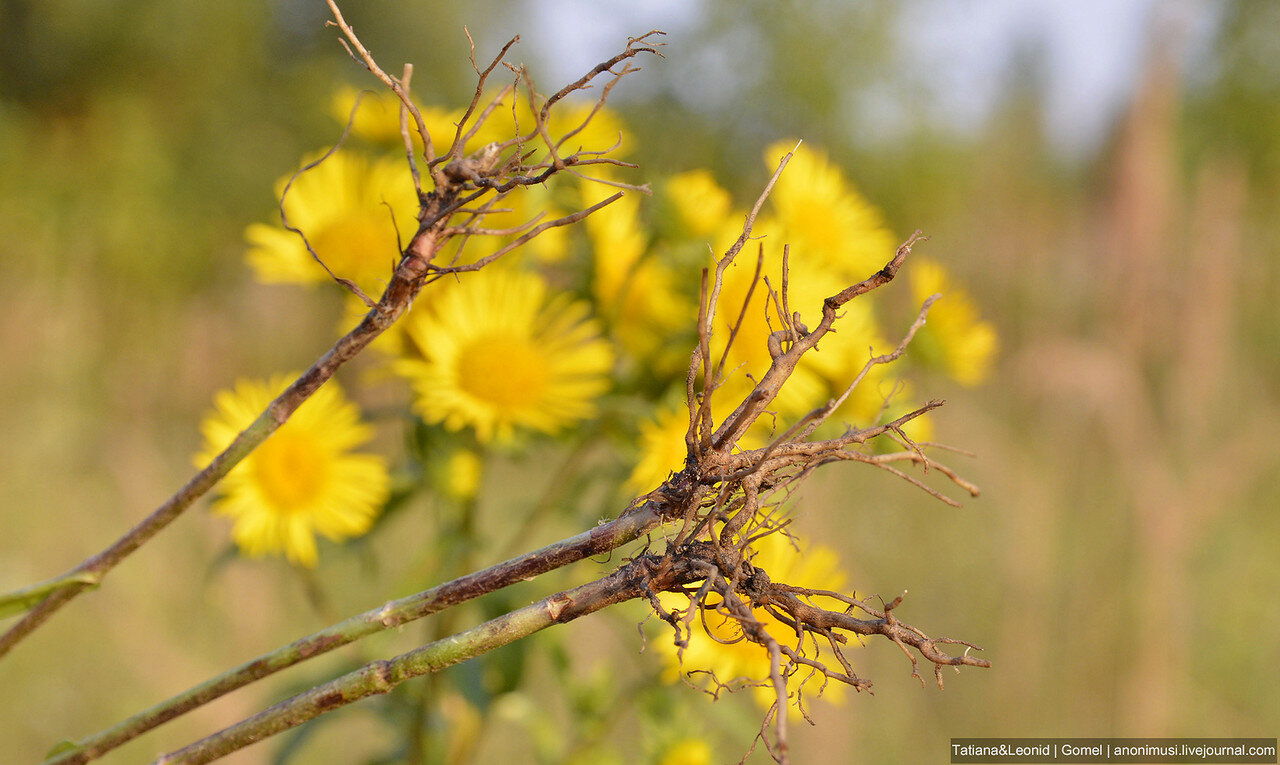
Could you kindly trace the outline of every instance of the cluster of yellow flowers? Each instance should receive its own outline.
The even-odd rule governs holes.
[[[686,411],[680,398],[697,312],[697,273],[739,235],[745,212],[706,170],[700,168],[655,184],[655,204],[631,193],[572,228],[551,229],[517,253],[481,270],[433,284],[378,348],[413,393],[413,410],[426,423],[466,437],[454,453],[458,477],[437,488],[446,496],[474,495],[480,478],[478,450],[538,434],[559,434],[597,415],[605,392],[633,395],[654,414],[625,439],[641,447],[626,486],[636,493],[653,488],[683,464]],[[371,437],[356,408],[333,383],[323,388],[228,477],[215,510],[234,519],[233,538],[247,555],[282,554],[295,563],[310,567],[317,562],[316,533],[336,541],[366,533],[389,492],[384,459],[351,451]],[[292,182],[284,212],[328,268],[374,297],[380,294],[415,220],[416,195],[402,154],[396,109],[368,98],[353,122],[353,133],[383,150],[378,154],[344,148]],[[802,144],[773,191],[755,230],[763,238],[763,271],[776,290],[782,283],[782,243],[790,243],[788,306],[812,325],[820,318],[821,300],[883,267],[898,241],[878,213],[822,151]],[[969,386],[985,379],[996,349],[996,332],[940,264],[917,257],[907,270],[916,299],[944,292],[915,341],[924,350],[917,358]],[[870,300],[847,304],[837,330],[799,366],[775,405],[780,425],[839,394],[873,354],[890,350]],[[717,359],[739,310],[751,294],[741,329],[727,357],[728,380],[716,395],[722,406],[735,404],[770,364],[766,340],[782,321],[762,284],[751,289],[757,254],[748,247],[725,275],[712,349]],[[330,280],[297,233],[260,222],[247,228],[248,263],[263,282],[314,284]],[[495,230],[518,226],[543,209],[552,217],[596,203],[616,189],[576,179],[567,185],[514,191],[480,225]],[[268,382],[243,381],[219,395],[205,427],[204,461],[225,446],[288,382],[279,376]],[[760,561],[772,572],[794,574],[794,583],[835,590],[843,583],[833,552],[817,546],[802,556],[782,535],[774,535],[759,544]],[[684,655],[684,667],[713,670],[720,679],[760,676],[761,648],[723,635],[694,640]],[[877,366],[839,414],[862,425],[901,411],[888,399],[911,400],[892,368]],[[619,119],[605,109],[565,143],[562,154],[583,148],[626,154],[632,140]],[[524,100],[506,99],[467,146],[469,152],[534,124]],[[463,113],[428,108],[423,114],[437,152],[447,151]],[[467,263],[494,251],[510,238],[476,235],[439,257]],[[550,135],[572,132],[591,115],[591,105],[567,106],[556,111]],[[769,170],[797,143],[788,139],[764,150]],[[335,97],[334,112],[346,119],[355,95],[346,91]],[[767,423],[748,435],[744,448],[765,443]]]

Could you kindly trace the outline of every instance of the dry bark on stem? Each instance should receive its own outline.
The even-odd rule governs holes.
[[[712,310],[725,264],[748,238],[752,215],[737,246],[718,264],[714,289],[705,279],[699,322],[701,338],[691,361],[689,389],[700,366],[709,376],[699,405],[690,404],[689,459],[685,467],[652,493],[636,500],[611,527],[629,529],[625,535],[608,532],[613,546],[665,521],[684,521],[661,555],[643,555],[604,578],[396,658],[372,664],[298,696],[164,758],[164,762],[206,762],[360,698],[386,692],[407,678],[436,671],[552,625],[631,598],[646,597],[658,614],[675,628],[677,646],[686,645],[692,619],[713,610],[736,619],[745,638],[762,646],[770,655],[770,684],[778,697],[759,734],[770,754],[781,763],[788,760],[787,727],[788,680],[801,670],[868,691],[872,683],[857,676],[842,649],[850,634],[885,637],[906,653],[918,678],[918,663],[910,648],[933,665],[941,685],[941,666],[989,666],[988,662],[970,656],[971,642],[932,637],[893,616],[901,597],[878,610],[852,596],[776,583],[752,561],[752,544],[765,535],[780,532],[790,521],[777,517],[771,494],[790,491],[817,466],[839,460],[864,461],[893,471],[940,497],[938,493],[887,464],[904,460],[937,467],[919,444],[912,443],[900,429],[911,419],[942,404],[937,400],[891,422],[850,431],[839,437],[816,441],[804,440],[837,409],[849,392],[806,416],[766,448],[742,452],[710,447],[706,423],[723,364],[707,365]],[[447,586],[448,595],[432,591],[363,615],[273,653],[279,663],[295,663],[314,646],[357,638],[356,633],[404,622],[410,613],[424,613],[494,589],[515,576],[529,576],[564,564],[551,549],[565,550],[563,543]],[[786,382],[801,354],[817,344],[813,335],[829,331],[837,310],[849,300],[891,280],[919,236],[906,241],[884,269],[824,302],[824,320],[813,333],[793,321],[779,340],[770,372],[778,371],[779,380],[766,375],[729,418],[746,427],[764,410],[748,406],[767,397],[764,386]],[[911,452],[875,457],[857,450],[871,438],[891,433],[911,447]],[[928,300],[894,352],[871,358],[850,386],[851,390],[874,364],[896,361],[924,320],[933,298]],[[215,680],[159,707],[172,711],[225,682],[243,684],[235,677]],[[664,589],[691,594],[687,610],[666,611],[655,595]],[[793,637],[771,635],[755,614],[761,607],[786,626]],[[976,495],[976,489],[948,469],[939,471]],[[784,275],[782,294],[773,296],[778,307],[787,307],[787,281]],[[952,657],[940,646],[965,645],[964,654]],[[822,600],[834,601],[839,610],[823,608]],[[240,668],[247,677],[259,663]],[[853,616],[858,609],[871,618]]]
[[[528,636],[547,627],[562,624],[630,599],[653,599],[655,592],[680,589],[707,579],[708,568],[714,570],[717,553],[708,543],[688,545],[679,552],[639,556],[601,579],[549,597],[470,629],[385,661],[377,661],[289,699],[205,739],[159,758],[156,763],[193,765],[211,761],[368,696],[387,693],[406,680],[440,670]],[[837,593],[804,590],[770,583],[766,573],[745,563],[746,575],[734,589],[724,578],[713,578],[713,589],[738,604],[738,613],[749,619],[750,609],[745,603],[778,605],[803,615],[805,629],[835,635],[838,629],[865,635],[883,635],[904,648],[910,646],[938,665],[987,666],[987,662],[967,656],[951,657],[938,650],[935,644],[959,642],[932,638],[893,617],[888,606],[883,612]],[[872,619],[858,619],[848,614],[821,610],[800,599],[818,595],[831,597],[867,611]],[[774,640],[775,685],[784,690],[782,655],[795,655],[795,651]],[[785,737],[772,749],[785,752]],[[769,639],[757,625],[761,641]]]
[[[360,669],[298,695],[207,738],[157,759],[157,765],[206,763],[370,695],[387,693],[405,680],[432,673],[523,638],[548,627],[567,622],[628,600],[647,597],[654,591],[681,586],[701,577],[694,560],[679,561],[656,555],[644,555],[633,560],[599,580],[557,594],[464,631],[389,660],[372,662]]]
[[[248,684],[378,632],[394,628],[580,560],[610,552],[642,536],[660,523],[664,508],[654,502],[639,504],[632,512],[576,536],[370,610],[242,664],[95,735],[83,739],[46,761],[45,765],[70,765],[88,762],[169,721]]]
[[[552,626],[631,598],[645,598],[675,630],[677,645],[684,646],[694,615],[715,611],[737,620],[744,638],[767,650],[775,702],[760,731],[768,751],[780,762],[787,762],[788,680],[803,669],[866,691],[871,684],[857,676],[841,648],[852,635],[881,635],[905,651],[918,678],[916,653],[934,665],[941,686],[941,666],[990,666],[968,654],[973,643],[929,636],[893,616],[901,597],[878,610],[850,596],[772,582],[767,571],[753,563],[753,542],[786,526],[773,495],[790,492],[816,467],[838,460],[864,461],[898,474],[939,497],[946,498],[888,463],[905,460],[934,468],[976,496],[977,489],[931,460],[900,428],[907,421],[942,404],[934,401],[892,422],[850,431],[835,439],[805,440],[836,411],[848,393],[812,412],[764,449],[734,452],[741,436],[763,415],[802,357],[831,329],[843,304],[892,280],[920,237],[914,234],[880,272],[824,300],[821,322],[811,332],[790,314],[786,257],[780,295],[766,283],[784,327],[768,339],[772,364],[751,392],[716,429],[712,406],[725,362],[712,364],[710,339],[725,270],[750,237],[752,224],[788,155],[747,217],[741,237],[717,263],[713,277],[704,271],[698,345],[692,356],[688,381],[690,417],[686,466],[656,490],[631,505],[609,534],[608,550],[665,520],[683,522],[663,553],[640,556],[605,577],[396,658],[372,664],[298,696],[164,758],[163,762],[206,762],[360,698],[386,692],[408,678],[429,673]],[[403,253],[384,294],[356,328],[333,347],[183,490],[126,537],[61,579],[50,596],[0,641],[1,653],[162,528],[272,432],[344,362],[354,356],[404,312],[430,276],[471,270],[477,266],[436,266],[432,260],[450,236],[481,235],[483,217],[493,206],[466,207],[482,197],[542,181],[570,167],[604,161],[591,151],[562,156],[546,128],[549,110],[562,96],[609,70],[615,79],[635,70],[628,65],[613,73],[612,67],[642,52],[656,52],[636,39],[620,54],[545,101],[535,112],[534,129],[504,145],[516,151],[503,161],[501,144],[465,158],[460,153],[461,127],[448,155],[434,158],[429,136],[422,133],[436,189],[421,194],[420,228]],[[496,589],[511,581],[555,568],[606,542],[589,536],[579,546],[571,540],[344,622],[222,676],[104,733],[95,743],[115,745],[237,686],[367,634]],[[331,3],[352,53],[393,89],[421,127],[406,86],[384,75]],[[911,450],[892,459],[866,455],[857,448],[883,433],[895,436]],[[870,359],[849,389],[857,385],[872,365],[898,359],[928,311],[929,300],[895,352]],[[665,611],[655,594],[666,589],[691,595],[687,610]],[[518,243],[551,226],[571,223],[600,206],[530,228]],[[789,636],[774,636],[754,614],[761,608],[786,627]],[[535,137],[545,144],[547,158],[529,165],[524,144]],[[87,745],[69,754],[66,761],[85,761],[92,756]],[[451,215],[464,210],[471,216],[465,226],[451,225]],[[526,83],[534,107],[538,98],[522,69],[511,67]],[[965,653],[953,657],[939,646],[965,645]],[[693,396],[698,371],[705,376],[700,397]],[[832,600],[840,610],[823,608],[822,599]]]
[[[471,267],[441,268],[432,263],[440,250],[457,231],[451,230],[451,216],[465,205],[486,195],[544,182],[572,165],[605,161],[595,155],[576,153],[563,158],[556,155],[555,142],[549,139],[543,148],[550,159],[525,166],[523,153],[506,160],[483,153],[458,159],[441,167],[419,111],[413,103],[404,84],[382,71],[342,16],[335,3],[329,0],[330,9],[352,55],[394,92],[413,119],[424,142],[435,189],[420,193],[419,228],[402,253],[381,298],[374,303],[359,325],[343,337],[271,403],[268,408],[221,453],[168,500],[110,546],[49,583],[52,592],[0,637],[0,657],[86,589],[97,585],[108,572],[183,513],[279,427],[345,363],[357,355],[389,327],[408,309],[431,273],[475,270]],[[550,106],[569,92],[587,87],[591,80],[620,62],[657,50],[633,38],[623,53],[614,56],[556,94],[538,113],[536,130],[543,136]],[[616,199],[616,195],[592,207],[534,227],[516,241],[522,244],[548,228],[573,223]],[[509,44],[481,76],[495,68],[509,48]],[[615,79],[635,69],[625,68]]]
[[[893,280],[922,236],[919,230],[905,241],[881,270],[825,299],[820,322],[810,331],[791,310],[789,295],[789,249],[784,249],[780,291],[760,272],[763,255],[759,256],[751,288],[763,280],[767,306],[775,310],[783,326],[767,339],[771,365],[741,402],[716,427],[712,401],[721,385],[729,347],[742,340],[737,335],[751,292],[741,306],[731,306],[729,336],[717,363],[711,357],[711,340],[725,271],[751,237],[754,220],[791,155],[786,155],[744,222],[741,237],[702,275],[697,344],[692,353],[686,383],[689,412],[686,466],[649,497],[663,496],[672,507],[686,507],[679,531],[670,539],[666,556],[680,562],[693,550],[706,551],[701,582],[680,589],[691,598],[688,608],[669,612],[651,598],[653,609],[674,628],[678,653],[686,646],[692,619],[711,610],[738,623],[742,639],[758,643],[770,658],[770,684],[777,700],[762,724],[760,737],[776,761],[788,762],[786,706],[800,691],[787,692],[788,680],[799,670],[816,674],[867,691],[872,683],[857,676],[841,648],[849,634],[882,636],[899,646],[911,660],[913,676],[920,677],[910,648],[936,666],[989,666],[988,662],[969,656],[973,643],[933,637],[896,619],[892,613],[900,598],[879,611],[849,596],[802,589],[771,581],[768,572],[752,564],[754,541],[780,531],[791,521],[779,516],[777,496],[787,497],[816,468],[839,460],[864,462],[886,470],[953,506],[959,503],[889,463],[908,462],[934,469],[975,497],[979,489],[933,459],[904,433],[902,425],[944,403],[934,400],[891,422],[848,430],[840,437],[808,440],[834,414],[875,365],[892,363],[904,354],[938,295],[928,298],[900,342],[890,353],[871,357],[842,394],[798,420],[763,449],[740,450],[739,441],[769,408],[799,362],[832,328],[845,304]],[[890,435],[910,451],[886,456],[865,453],[860,447],[880,435]],[[788,629],[790,635],[771,635],[753,609],[763,609]],[[952,643],[967,647],[962,656],[952,656],[939,648]],[[814,598],[833,598],[839,610],[829,610],[815,603]],[[713,696],[728,687],[713,677]],[[859,619],[851,614],[857,608],[873,618]],[[701,394],[695,395],[697,376],[702,376]]]

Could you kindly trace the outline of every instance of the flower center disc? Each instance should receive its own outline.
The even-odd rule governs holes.
[[[527,407],[538,401],[547,383],[547,359],[526,339],[500,335],[484,338],[470,346],[460,359],[458,371],[458,387],[480,400],[506,411]]]
[[[262,491],[277,508],[287,511],[294,511],[308,502],[320,492],[323,476],[323,458],[310,442],[284,430],[275,433],[262,444],[253,454],[255,473]]]

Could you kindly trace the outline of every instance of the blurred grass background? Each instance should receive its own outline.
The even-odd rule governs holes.
[[[603,44],[599,17],[563,2],[477,0],[466,5],[353,3],[346,13],[386,69],[415,62],[414,92],[425,102],[459,104],[472,88],[463,23],[486,54],[513,33],[544,90],[571,74],[565,59],[608,53],[670,16],[669,46],[612,101],[635,131],[648,177],[707,165],[745,201],[762,185],[761,147],[791,134],[823,144],[903,236],[919,226],[933,237],[924,247],[959,276],[1000,329],[1004,352],[993,380],[971,391],[941,379],[918,381],[921,395],[950,401],[935,421],[943,439],[981,455],[961,466],[986,492],[955,511],[883,475],[847,467],[818,476],[806,492],[801,532],[837,543],[858,592],[909,593],[899,616],[929,631],[983,644],[995,668],[947,675],[947,691],[921,690],[896,648],[874,644],[856,658],[877,693],[817,709],[818,727],[795,732],[798,760],[944,761],[951,736],[1275,736],[1280,704],[1272,669],[1280,658],[1280,444],[1280,6],[1271,3],[1125,2],[1141,19],[1129,66],[1112,73],[1119,95],[1092,136],[1052,101],[1089,62],[1049,55],[1074,27],[1106,24],[1105,3],[1035,2],[1042,24],[1025,24],[985,54],[997,63],[970,100],[940,56],[924,57],[915,35],[962,50],[994,44],[972,24],[938,25],[939,16],[976,16],[1002,3],[705,2],[615,12]],[[273,215],[272,182],[339,133],[327,104],[337,83],[373,84],[338,47],[319,1],[127,3],[0,1],[0,527],[0,590],[58,574],[110,542],[186,480],[210,394],[239,377],[304,367],[329,344],[338,306],[298,288],[255,286],[242,262],[244,225]],[[56,741],[93,732],[239,662],[343,617],[431,584],[406,565],[405,546],[431,544],[428,511],[403,514],[359,556],[329,556],[311,586],[279,564],[225,560],[227,527],[197,508],[0,662],[0,747],[13,762],[35,761]],[[222,700],[108,756],[107,762],[137,762],[236,720],[308,681],[421,642],[412,627]],[[378,737],[386,724],[357,706],[304,742],[297,761],[323,761],[335,742]],[[607,631],[621,656],[634,655],[634,612],[565,628],[585,637]],[[740,758],[750,733],[722,738],[724,760]],[[273,750],[266,744],[228,761],[263,762]],[[343,762],[365,750],[347,742]]]

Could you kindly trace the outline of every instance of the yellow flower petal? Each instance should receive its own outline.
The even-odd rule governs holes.
[[[714,762],[712,749],[709,743],[702,739],[692,738],[688,738],[678,741],[666,749],[659,761],[659,765],[710,765]]]
[[[347,151],[338,151],[318,165],[297,177],[284,200],[290,224],[302,231],[319,257],[337,276],[353,281],[374,299],[381,293],[399,256],[399,244],[412,235],[417,203],[411,180],[403,159],[372,160]],[[318,283],[332,279],[307,249],[301,237],[281,226],[260,224],[250,224],[245,233],[251,246],[246,255],[258,278],[263,282]],[[277,196],[283,192],[287,177],[277,183]]]
[[[722,683],[743,679],[767,684],[770,676],[770,657],[765,647],[740,637],[742,631],[735,620],[709,612],[705,620],[696,618],[681,664],[672,640],[659,640],[658,644],[667,661],[669,681],[678,681],[681,672],[690,682],[708,684],[710,672]],[[767,571],[772,581],[801,587],[839,591],[844,587],[845,577],[834,550],[818,545],[797,547],[784,534],[776,533],[758,540],[752,545],[757,554],[751,562]],[[791,677],[788,688],[794,705],[798,691],[802,692],[808,704],[823,685],[823,678],[802,669]],[[794,629],[776,619],[763,608],[756,608],[754,615],[772,636],[782,642],[794,641]],[[659,598],[665,608],[688,608],[688,597],[673,593],[661,593]],[[772,687],[754,688],[755,699],[765,709],[776,700]],[[830,681],[823,690],[823,698],[839,701],[843,698],[844,685]],[[837,662],[828,652],[815,658]],[[806,643],[806,650],[813,653],[812,641]]]
[[[384,460],[379,456],[349,452],[370,439],[372,430],[360,421],[358,409],[346,399],[335,382],[330,381],[299,407],[293,416],[227,475],[212,510],[233,520],[232,537],[244,553],[253,557],[283,553],[290,561],[303,566],[316,566],[318,555],[314,538],[317,533],[336,541],[366,533],[389,493],[389,478]],[[233,389],[219,392],[214,399],[215,407],[202,424],[205,446],[195,461],[203,466],[226,447],[293,378],[278,375],[269,381],[240,380]]]
[[[932,294],[941,293],[943,297],[931,307],[925,325],[917,335],[911,351],[925,363],[940,368],[962,385],[976,385],[987,379],[998,349],[998,338],[993,324],[981,319],[977,305],[963,289],[952,285],[950,277],[941,264],[926,258],[918,258],[908,266],[914,299],[920,304]]]
[[[546,285],[538,275],[490,267],[441,288],[432,303],[406,317],[406,332],[423,358],[402,360],[395,368],[411,380],[416,394],[415,409],[428,423],[442,423],[450,430],[472,427],[481,441],[510,439],[518,426],[552,434],[569,424],[595,415],[594,400],[606,390],[614,356],[588,314],[588,305],[561,297],[548,299]]]
[[[831,162],[824,152],[806,143],[800,146],[780,177],[769,199],[779,229],[775,235],[792,245],[793,254],[814,261],[850,283],[860,281],[878,270],[892,257],[896,244],[881,215],[848,181],[841,170]],[[784,154],[795,147],[797,141],[784,139],[766,148],[764,156],[766,166],[773,169]]]

